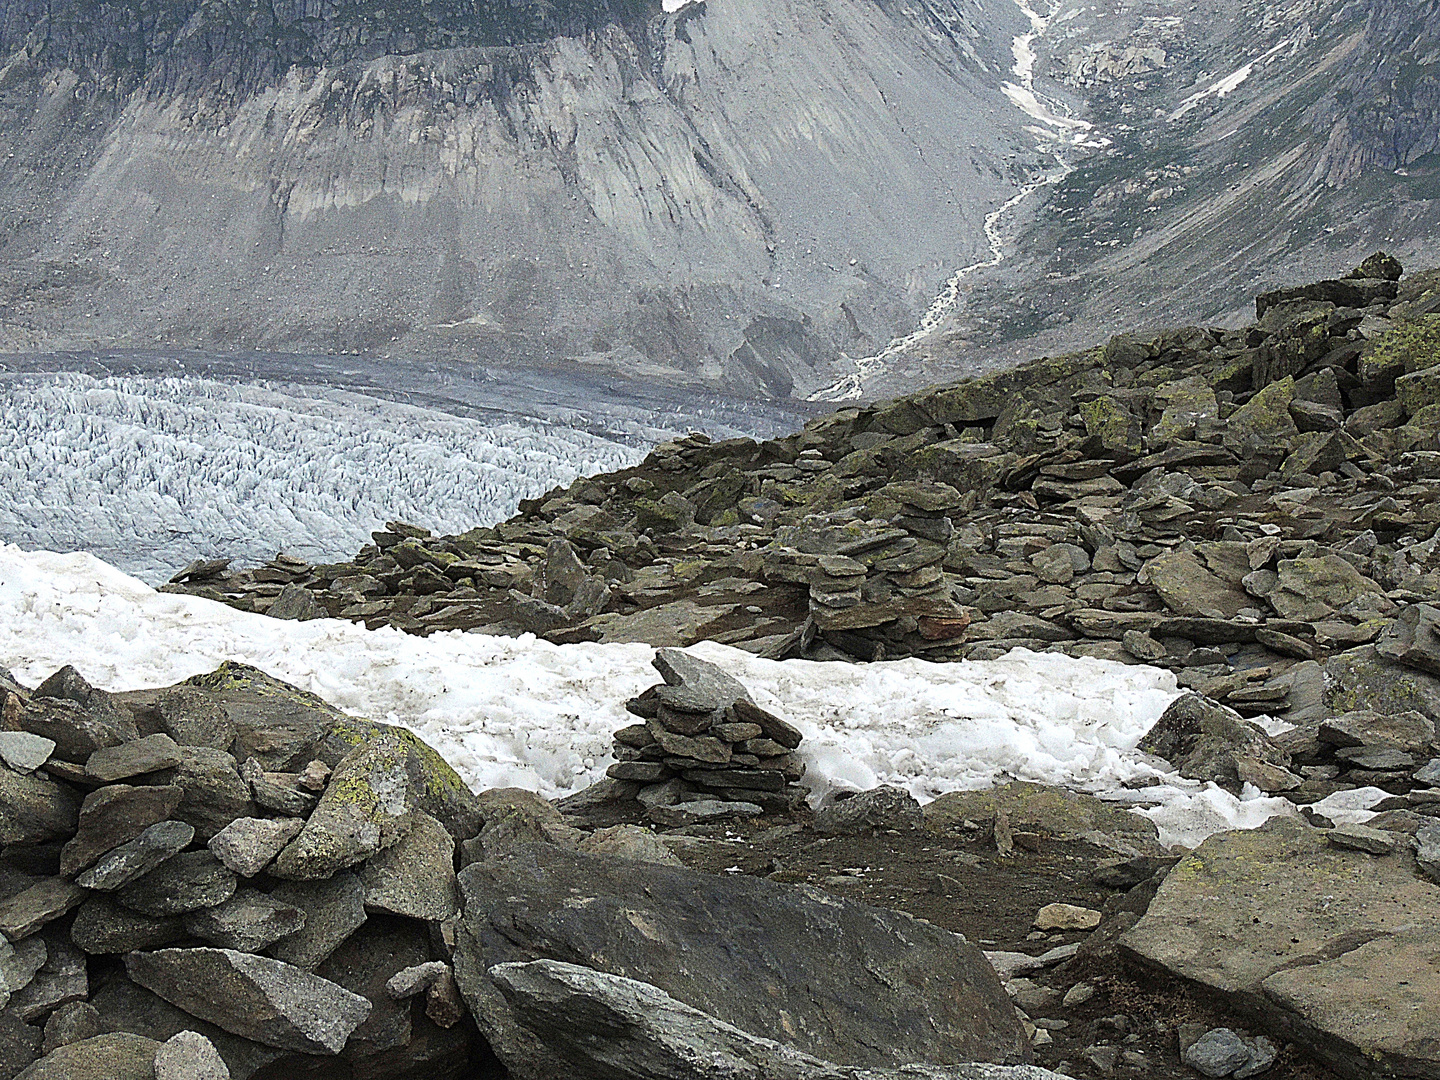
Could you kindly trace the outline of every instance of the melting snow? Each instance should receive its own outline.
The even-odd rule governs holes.
[[[112,691],[170,684],[233,659],[249,663],[318,694],[346,711],[408,726],[438,747],[474,789],[514,784],[554,797],[578,790],[604,775],[612,732],[630,722],[622,702],[657,680],[648,645],[552,645],[529,636],[513,639],[455,632],[421,639],[387,628],[371,631],[346,621],[281,622],[194,597],[160,593],[87,554],[28,552],[0,545],[0,663],[31,684],[70,662],[95,684]],[[1143,796],[1165,842],[1194,844],[1217,830],[1254,826],[1273,814],[1294,812],[1283,799],[1240,798],[1158,771],[1133,748],[1178,692],[1172,674],[1158,669],[1016,650],[1000,660],[940,665],[913,660],[863,665],[770,661],[708,642],[691,651],[724,666],[747,684],[758,703],[784,714],[802,730],[813,801],[837,789],[865,789],[880,783],[900,784],[924,802],[950,790],[984,788],[1005,777],[1078,787],[1123,799]],[[1125,792],[1124,781],[1158,777],[1162,786]]]

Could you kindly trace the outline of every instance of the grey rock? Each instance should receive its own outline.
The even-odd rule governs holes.
[[[207,693],[210,700],[221,708],[235,731],[234,752],[238,760],[256,759],[264,770],[281,771],[301,768],[315,755],[314,750],[331,725],[346,717],[317,696],[301,690],[248,665],[227,661],[214,671],[187,680],[188,685]]]
[[[43,936],[37,934],[24,939],[13,945],[6,941],[0,947],[0,997],[8,1001],[9,996],[26,988],[35,978],[48,959],[48,946]]]
[[[243,1037],[277,1048],[320,1054],[339,1054],[351,1034],[370,1013],[370,1002],[332,982],[277,960],[232,950],[199,948],[129,953],[125,962],[130,978],[185,1011]]]
[[[45,1055],[60,1047],[82,1041],[106,1033],[97,1009],[87,1002],[75,1001],[59,1006],[45,1022],[42,1050]]]
[[[176,767],[181,761],[180,748],[169,735],[157,733],[116,746],[97,749],[86,761],[85,772],[88,779],[107,783]]]
[[[685,864],[651,830],[634,825],[623,824],[594,831],[578,845],[578,850],[589,854],[606,855],[680,867]]]
[[[656,692],[661,702],[681,712],[706,713],[727,708],[739,700],[749,700],[748,692],[742,683],[716,665],[702,660],[676,648],[658,649],[652,662],[667,684]]]
[[[44,1016],[65,1003],[84,1000],[90,993],[85,955],[71,944],[62,933],[50,933],[46,940],[46,960],[30,983],[10,997],[9,1010],[28,1021]]]
[[[86,796],[80,808],[77,833],[62,849],[60,869],[63,874],[75,874],[94,863],[100,856],[136,838],[147,828],[169,818],[179,805],[183,792],[179,787],[168,785],[138,787],[116,784],[95,790]]]
[[[1440,675],[1440,606],[1422,603],[1408,605],[1401,610],[1395,620],[1389,624],[1376,643],[1377,653],[1386,658],[1434,675]]]
[[[1387,855],[1397,847],[1397,838],[1393,833],[1356,824],[1341,824],[1325,833],[1327,841],[1334,846],[1361,851],[1375,855]]]
[[[341,872],[328,879],[314,882],[284,882],[271,892],[272,899],[299,909],[305,914],[305,923],[301,930],[278,941],[269,948],[270,955],[306,970],[316,968],[345,940],[367,920],[364,904],[365,888],[356,874]]]
[[[550,542],[542,559],[537,566],[532,594],[552,605],[563,608],[570,604],[575,598],[577,591],[590,575],[568,541],[558,537]]]
[[[181,760],[174,770],[158,774],[182,790],[182,798],[174,816],[193,825],[200,840],[206,841],[236,818],[250,816],[256,813],[249,786],[239,775],[235,758],[225,751],[205,746],[184,746],[180,748]]]
[[[1157,661],[1165,658],[1168,654],[1167,648],[1148,634],[1137,630],[1127,630],[1122,637],[1121,643],[1126,652],[1137,659],[1144,661]]]
[[[306,621],[326,617],[327,613],[316,601],[310,590],[297,583],[291,583],[286,585],[265,612],[270,617],[283,620]]]
[[[235,875],[225,867],[208,850],[182,853],[168,860],[155,870],[118,890],[115,895],[120,904],[142,914],[158,918],[184,914],[223,903],[235,893],[238,884]]]
[[[703,799],[671,805],[653,805],[648,808],[647,815],[650,820],[663,827],[674,828],[745,817],[761,816],[765,811],[758,805],[743,801],[730,801],[710,799]]]
[[[56,745],[53,740],[24,731],[0,731],[0,758],[6,766],[18,772],[29,773],[43,765],[50,757]]]
[[[263,893],[247,887],[238,889],[230,898],[215,906],[191,912],[184,917],[184,926],[188,933],[220,947],[247,952],[258,952],[282,938],[303,930],[306,916],[298,907],[282,903]]]
[[[1400,1074],[1421,1075],[1440,1064],[1440,1016],[1426,1005],[1440,993],[1440,973],[1429,961],[1440,922],[1433,900],[1435,885],[1419,877],[1402,852],[1378,858],[1329,846],[1324,831],[1287,818],[1274,818],[1259,829],[1228,832],[1210,838],[1166,877],[1143,918],[1119,942],[1130,958],[1222,995],[1242,1008],[1265,1009],[1289,1040],[1318,1051],[1342,1074],[1356,1078],[1373,1075],[1377,1066]]]
[[[106,854],[91,868],[76,878],[77,884],[85,888],[102,891],[113,891],[143,876],[180,852],[193,840],[195,832],[193,826],[181,821],[164,821],[148,827],[134,840],[119,846]]]
[[[41,774],[19,772],[7,767],[0,767],[0,844],[37,844],[73,836],[78,823],[80,802],[71,789]]]
[[[298,774],[265,772],[258,765],[253,758],[242,764],[240,771],[243,779],[248,783],[256,804],[262,808],[276,813],[298,818],[307,817],[314,809],[319,800],[317,795],[301,785]]]
[[[1355,768],[1372,770],[1409,772],[1415,768],[1416,763],[1412,755],[1390,747],[1365,747],[1342,748],[1336,752],[1336,759]]]
[[[230,1080],[230,1070],[211,1041],[199,1032],[185,1031],[177,1034],[161,1045],[155,1056],[154,1065],[154,1080]]]
[[[1414,773],[1414,780],[1421,784],[1440,784],[1440,758],[1434,758]]]
[[[65,761],[82,763],[97,749],[137,739],[139,735],[132,714],[107,694],[92,687],[72,668],[67,665],[39,686],[19,714],[19,729],[53,740],[56,745],[53,754]]]
[[[761,727],[765,737],[772,740],[788,750],[795,750],[800,744],[803,737],[800,731],[786,721],[755,705],[747,699],[742,699],[735,702],[732,709],[735,720],[739,722],[756,724]]]
[[[86,895],[85,890],[62,877],[47,877],[39,881],[0,903],[0,933],[13,942],[26,938],[48,923],[63,916],[79,905]]]
[[[74,943],[86,952],[95,955],[124,953],[132,950],[157,948],[185,937],[183,922],[179,917],[156,918],[138,913],[116,903],[107,896],[91,896],[82,903],[71,926],[71,937]]]
[[[1139,743],[1139,749],[1166,759],[1184,776],[1191,779],[1214,782],[1237,792],[1241,783],[1239,761],[1245,760],[1282,769],[1289,765],[1289,755],[1272,742],[1261,728],[1244,720],[1232,710],[1191,692],[1176,699]]]
[[[17,1076],[16,1080],[154,1080],[154,1061],[160,1044],[146,1037],[125,1033],[107,1033],[60,1047],[36,1061]]]
[[[42,1046],[42,1034],[40,1029],[28,1023],[10,1011],[0,1011],[0,1079],[11,1080],[49,1050]]]
[[[1356,711],[1369,711],[1384,715],[1416,710],[1433,722],[1440,722],[1440,678],[1406,665],[1400,664],[1381,656],[1373,646],[1364,646],[1332,655],[1323,665],[1326,680],[1325,703],[1332,714]]]
[[[423,925],[414,921],[385,915],[373,917],[335,950],[314,972],[366,1000],[371,1005],[367,1018],[352,1032],[345,1057],[366,1058],[405,1046],[414,1036],[414,1012],[409,1001],[397,1001],[386,992],[386,984],[398,971],[421,964],[430,958],[428,934]]]
[[[182,746],[203,746],[230,752],[235,742],[236,730],[225,710],[205,691],[197,687],[182,685],[168,688],[155,700],[154,709],[161,730]]]
[[[1424,826],[1415,833],[1416,861],[1419,869],[1432,881],[1440,885],[1440,823]]]
[[[628,1080],[673,1080],[694,1076],[699,1062],[708,1080],[899,1080],[1057,1080],[1060,1075],[1028,1065],[908,1065],[902,1069],[846,1067],[752,1034],[678,1000],[652,984],[551,959],[493,966],[489,975],[521,1022],[571,1067],[563,1075],[624,1077]]]
[[[469,866],[459,875],[465,902],[454,957],[456,979],[481,1030],[515,1078],[585,1076],[553,1059],[524,1031],[486,973],[495,964],[565,955],[601,971],[626,971],[745,1031],[794,1031],[797,1047],[845,1065],[890,1066],[921,1060],[1026,1060],[1030,1049],[1008,999],[984,956],[961,938],[901,914],[818,896],[747,876],[721,876],[534,845],[510,856]],[[847,1019],[842,1026],[824,1020],[838,1009]]]
[[[400,841],[413,826],[419,791],[407,765],[409,747],[398,738],[381,738],[358,746],[340,761],[323,796],[300,833],[277,857],[271,870],[276,876],[299,880],[319,880],[367,859]]]
[[[856,793],[845,799],[838,799],[815,813],[815,830],[824,835],[846,835],[868,830],[894,829],[907,831],[920,828],[923,823],[923,816],[919,803],[905,790],[888,785],[882,785],[867,791]]]
[[[442,961],[431,961],[403,969],[392,976],[385,984],[385,993],[394,1000],[404,1000],[426,991],[436,980],[450,972],[449,965]]]
[[[1211,1078],[1230,1076],[1249,1062],[1251,1054],[1244,1041],[1230,1028],[1218,1028],[1206,1032],[1194,1043],[1185,1049],[1181,1056],[1184,1063]]]
[[[1317,731],[1317,738],[1322,742],[1335,747],[1388,746],[1410,753],[1423,754],[1428,752],[1435,738],[1435,723],[1416,710],[1386,714],[1364,711],[1349,712],[1322,720]]]
[[[416,811],[411,831],[396,844],[371,857],[359,873],[365,888],[365,905],[368,910],[381,911],[426,921],[439,922],[452,917],[458,911],[454,864],[455,842],[441,823],[422,811]]]
[[[252,877],[260,873],[299,832],[305,823],[299,818],[270,819],[243,817],[236,819],[208,840],[208,848],[225,866],[241,877]]]

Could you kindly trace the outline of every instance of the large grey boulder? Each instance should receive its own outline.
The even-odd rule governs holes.
[[[116,891],[116,898],[122,905],[142,914],[157,918],[180,915],[222,904],[234,894],[238,883],[236,877],[207,850],[182,853],[167,860],[156,869]]]
[[[0,933],[13,942],[26,938],[48,923],[63,916],[80,904],[86,896],[86,890],[61,877],[46,877],[0,903]]]
[[[281,938],[299,931],[304,926],[305,914],[296,907],[284,904],[255,889],[241,888],[221,904],[194,911],[184,917],[185,928],[192,935],[221,947],[257,953]]]
[[[76,879],[78,884],[88,889],[103,891],[114,891],[148,873],[179,853],[194,839],[194,827],[181,821],[164,821],[148,827],[135,839],[112,850]]]
[[[228,868],[241,877],[252,877],[260,873],[299,832],[303,826],[303,820],[296,818],[271,819],[246,817],[236,819],[209,839],[207,847]]]
[[[104,783],[133,778],[177,766],[181,761],[180,747],[165,733],[157,733],[116,746],[100,748],[90,755],[85,764],[86,779]]]
[[[727,708],[739,700],[749,700],[750,696],[744,685],[717,665],[700,659],[676,648],[660,648],[651,662],[665,680],[665,685],[658,688],[656,695],[660,702],[680,712],[697,714],[708,713]]]
[[[368,910],[381,911],[425,921],[440,922],[453,917],[458,909],[458,901],[454,865],[455,841],[440,822],[422,811],[416,811],[413,829],[400,842],[372,857],[361,870],[361,879],[365,886],[365,904]]]
[[[923,814],[919,803],[906,790],[888,785],[881,785],[875,788],[839,799],[817,811],[815,818],[816,831],[825,835],[846,835],[874,829],[914,830],[923,826]]]
[[[1168,760],[1185,778],[1213,782],[1237,792],[1243,783],[1261,781],[1258,785],[1265,790],[1282,790],[1299,784],[1299,779],[1285,771],[1291,759],[1260,727],[1245,720],[1232,710],[1191,692],[1175,699],[1137,745],[1139,749]]]
[[[1256,1018],[1265,1031],[1280,1031],[1355,1080],[1377,1075],[1428,1076],[1440,1072],[1440,971],[1432,962],[1440,926],[1440,887],[1416,875],[1414,862],[1405,850],[1379,857],[1326,844],[1326,832],[1289,818],[1274,818],[1260,829],[1225,833],[1212,837],[1169,872],[1142,920],[1119,940],[1127,956],[1222,995],[1233,1008]]]
[[[627,972],[744,1031],[790,1031],[798,1048],[841,1064],[889,1067],[918,1061],[945,1064],[968,1061],[1026,1062],[1031,1052],[1012,1006],[982,953],[963,938],[906,916],[745,876],[728,877],[532,844],[502,857],[471,865],[459,874],[465,902],[454,957],[456,979],[481,1030],[516,1080],[586,1076],[558,1059],[520,1025],[487,971],[497,964],[563,956],[612,973]]]
[[[313,970],[366,921],[365,888],[358,875],[343,871],[328,879],[310,882],[284,882],[270,893],[272,899],[298,908],[306,918],[300,930],[277,941],[269,950],[272,956],[307,970]]]
[[[154,1061],[161,1044],[145,1037],[128,1033],[107,1033],[59,1047],[35,1062],[19,1074],[16,1080],[155,1080]]]
[[[132,979],[184,1011],[243,1037],[273,1047],[317,1054],[339,1054],[351,1034],[371,1012],[370,1002],[336,984],[281,961],[227,949],[197,948],[130,953],[126,957],[126,968]]]
[[[55,741],[54,756],[68,762],[82,763],[97,749],[118,745],[138,738],[139,734],[130,711],[112,699],[110,695],[91,686],[68,664],[42,683],[20,711],[18,725],[20,729]]]
[[[1396,619],[1387,627],[1376,644],[1376,651],[1380,656],[1440,677],[1440,608],[1432,604],[1411,604],[1402,609]]]
[[[72,790],[43,775],[21,772],[9,767],[0,767],[0,844],[37,844],[73,836],[77,826],[80,802]],[[9,734],[26,735],[19,732]]]
[[[179,804],[184,793],[181,788],[171,785],[143,786],[113,784],[90,792],[81,804],[76,835],[62,848],[60,867],[62,874],[74,874],[88,867],[104,854],[136,838],[147,828],[169,818]]]
[[[682,1003],[652,984],[563,962],[541,960],[497,965],[488,973],[522,1023],[569,1063],[578,1075],[626,1080],[689,1080],[702,1074],[707,1080],[998,1080],[1058,1080],[1059,1075],[1030,1065],[1004,1066],[971,1063],[945,1066],[912,1065],[902,1069],[845,1067],[819,1059],[772,1040],[756,1036]]]
[[[119,954],[138,949],[154,948],[182,939],[186,933],[182,920],[177,917],[154,917],[135,912],[116,903],[108,896],[92,895],[82,903],[71,925],[70,936],[75,945],[91,954]]]
[[[1373,645],[1349,650],[1331,656],[1323,665],[1325,680],[1325,704],[1332,714],[1359,711],[1393,714],[1416,710],[1433,722],[1440,723],[1440,678],[1407,664],[1398,663],[1384,656]]]
[[[230,1071],[212,1042],[199,1032],[185,1031],[177,1034],[161,1045],[155,1056],[154,1065],[155,1080],[230,1080]]]

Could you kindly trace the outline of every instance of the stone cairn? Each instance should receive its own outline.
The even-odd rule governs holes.
[[[663,648],[652,661],[665,680],[625,703],[628,711],[645,721],[616,731],[613,752],[617,762],[606,771],[609,778],[638,785],[637,798],[647,806],[649,818],[659,825],[676,826],[723,818],[792,810],[802,803],[807,791],[798,785],[806,770],[795,751],[803,738],[797,728],[755,704],[743,684],[717,666],[673,648]]]
[[[480,802],[432,748],[402,729],[345,716],[315,697],[242,665],[228,664],[172,688],[119,694],[100,692],[67,666],[30,691],[0,671],[0,1078],[110,1080],[144,1076],[168,1080],[246,1080],[253,1075],[361,1075],[378,1080],[472,1076],[489,1053],[468,1015],[450,964],[458,907],[456,849],[486,824]]]

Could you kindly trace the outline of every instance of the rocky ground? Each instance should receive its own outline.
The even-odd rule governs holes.
[[[256,571],[193,563],[172,586],[280,617],[342,616],[424,633],[447,628],[654,643],[661,683],[632,701],[609,779],[554,806],[524,791],[469,792],[431,749],[401,730],[352,718],[255,670],[229,665],[181,686],[110,697],[67,668],[36,688],[6,685],[1,743],[0,969],[12,998],[0,1014],[5,1069],[28,1080],[136,1077],[228,1076],[613,1078],[746,1077],[1012,1077],[1033,1062],[1076,1076],[1432,1077],[1440,1066],[1440,983],[1434,946],[1440,926],[1440,557],[1434,555],[1440,463],[1440,272],[1411,275],[1377,254],[1352,276],[1259,298],[1256,325],[1241,331],[1177,330],[833,415],[784,440],[712,443],[695,436],[658,448],[638,470],[576,482],[497,527],[440,539],[396,523],[348,564],[314,568],[283,557]],[[1284,795],[1296,808],[1259,829],[1216,835],[1193,852],[1163,848],[1151,821],[1083,794],[1019,784],[944,796],[924,807],[885,787],[812,811],[795,798],[805,750],[785,718],[757,708],[731,675],[672,649],[705,637],[785,659],[988,658],[1019,646],[1170,667],[1186,688],[1139,745],[1193,780]],[[1367,826],[1337,825],[1311,804],[1361,785],[1390,793]],[[1247,719],[1264,713],[1294,725],[1275,737]]]

